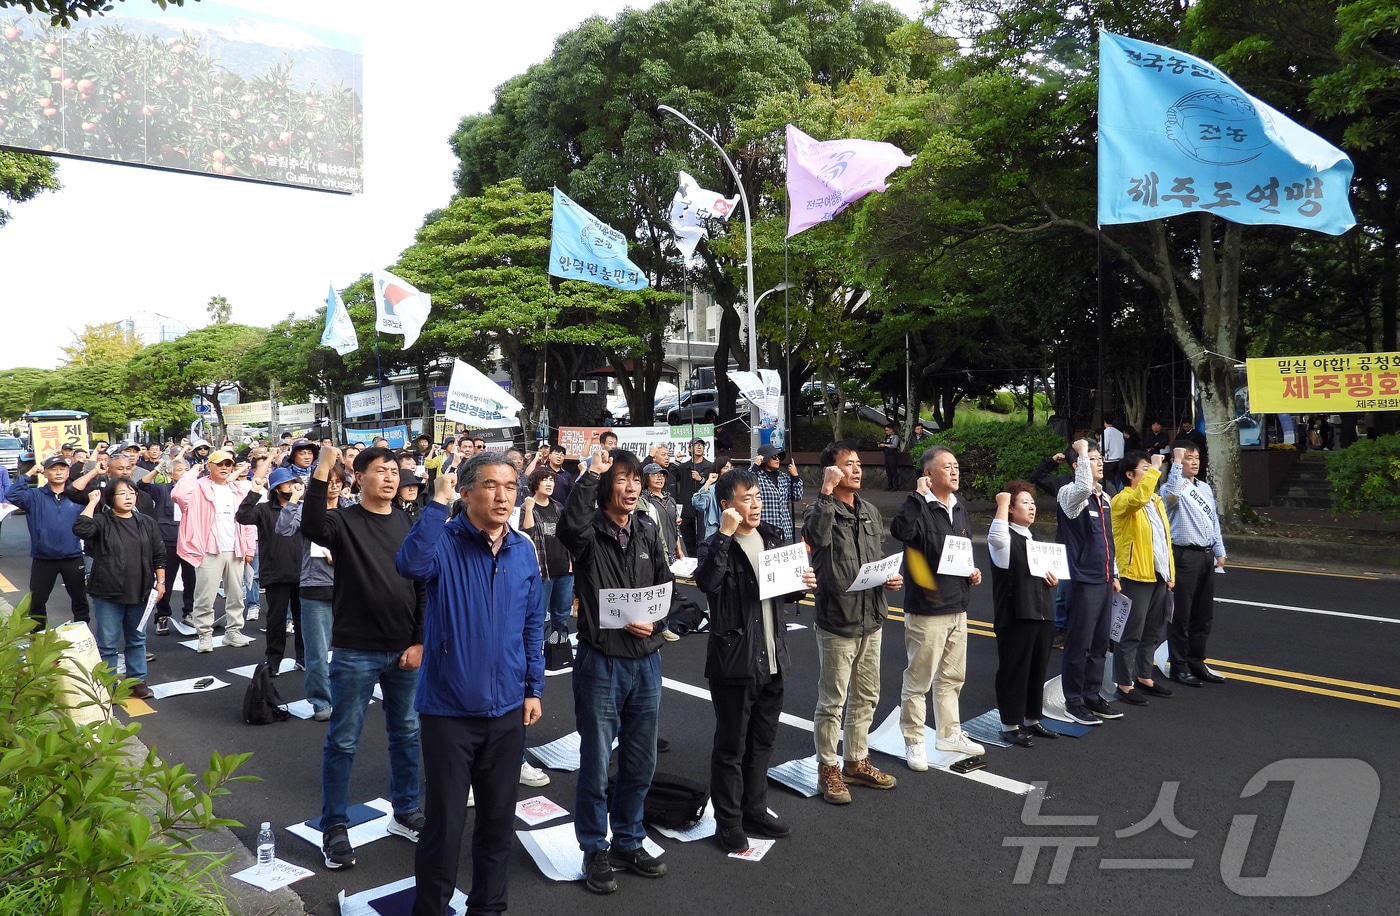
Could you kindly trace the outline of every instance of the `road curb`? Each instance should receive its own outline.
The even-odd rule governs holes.
[[[1400,569],[1400,543],[1393,546],[1362,544],[1355,544],[1249,535],[1226,535],[1226,541],[1230,559],[1263,559],[1295,563],[1310,567],[1321,565],[1333,565],[1348,568],[1358,568],[1393,572]]]

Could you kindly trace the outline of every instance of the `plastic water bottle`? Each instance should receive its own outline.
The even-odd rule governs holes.
[[[256,848],[258,871],[265,874],[272,870],[276,858],[275,847],[275,837],[270,822],[263,822],[257,838],[257,844]]]

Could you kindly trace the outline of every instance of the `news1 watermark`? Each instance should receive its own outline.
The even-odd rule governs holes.
[[[1239,799],[1255,797],[1271,783],[1291,783],[1287,804],[1270,851],[1250,847],[1270,841],[1262,832],[1256,838],[1257,814],[1233,814],[1218,863],[1189,858],[1097,858],[1098,871],[1186,871],[1216,867],[1224,884],[1237,895],[1253,897],[1309,897],[1328,893],[1343,884],[1354,872],[1365,849],[1380,796],[1380,779],[1374,768],[1364,761],[1348,758],[1292,758],[1275,762],[1254,773],[1240,792]],[[1087,829],[1099,826],[1099,815],[1042,814],[1048,782],[1036,782],[1025,799],[1021,820],[1027,827],[1063,829],[1062,835],[1005,836],[1003,846],[1021,849],[1012,884],[1032,884],[1039,864],[1048,859],[1047,885],[1064,884],[1077,858],[1083,868],[1104,836]],[[1180,781],[1164,781],[1149,812],[1137,822],[1112,833],[1120,841],[1157,829],[1190,841],[1199,832],[1178,819],[1175,810]],[[1267,851],[1267,867],[1262,874],[1245,874],[1247,857],[1258,863]]]

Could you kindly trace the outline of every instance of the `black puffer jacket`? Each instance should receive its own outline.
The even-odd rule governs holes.
[[[114,527],[118,522],[107,509],[101,509],[92,518],[81,514],[74,522],[73,533],[86,542],[86,550],[93,559],[93,565],[88,578],[87,589],[89,595],[114,601],[121,596],[125,567],[131,563],[139,563],[141,567],[141,580],[144,584],[143,598],[155,584],[155,571],[164,567],[166,555],[164,543],[153,517],[137,512],[133,513],[143,539],[142,555],[138,558],[126,556],[125,545]]]
[[[767,683],[772,677],[767,652],[758,579],[742,546],[731,536],[717,532],[698,546],[697,586],[706,593],[709,604],[710,628],[705,671],[706,678],[714,681]],[[777,596],[771,601],[774,648],[779,676],[785,676],[790,664],[785,639],[786,627],[781,615],[783,596]],[[766,550],[785,545],[782,532],[767,523],[757,528]]]

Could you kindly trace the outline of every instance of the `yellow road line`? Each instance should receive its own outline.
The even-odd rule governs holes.
[[[1230,673],[1231,680],[1238,680],[1270,686],[1350,700],[1395,708],[1400,708],[1400,701],[1371,697],[1322,688],[1254,677],[1249,675]]]
[[[1207,659],[1209,666],[1225,669],[1232,668],[1264,674],[1271,674],[1284,677],[1385,694],[1400,697],[1400,689],[1371,684],[1302,673],[1285,670],[1214,659]]]
[[[1365,580],[1370,581],[1381,581],[1379,576],[1355,574],[1344,574],[1307,570],[1281,568],[1261,566],[1255,566],[1229,562],[1226,569],[1242,569],[1259,571],[1280,572],[1308,575]]]

